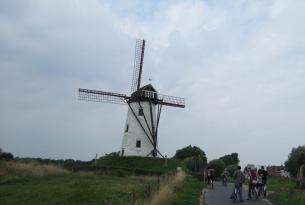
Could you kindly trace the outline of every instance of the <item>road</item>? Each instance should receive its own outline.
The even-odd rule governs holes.
[[[233,184],[228,184],[227,186],[223,186],[220,182],[215,182],[214,188],[213,189],[209,188],[206,190],[205,199],[205,205],[227,205],[234,204],[232,200],[229,198],[233,190]],[[254,201],[250,200],[247,200],[247,192],[244,188],[243,191],[243,196],[244,202],[240,203],[238,200],[235,204],[252,205],[269,205],[269,204],[262,200]]]

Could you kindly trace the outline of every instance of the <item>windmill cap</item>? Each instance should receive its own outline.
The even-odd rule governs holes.
[[[156,104],[157,104],[157,92],[155,88],[150,84],[148,84],[142,87],[138,90],[132,93],[130,98],[130,102],[139,101],[151,101]],[[151,97],[146,97],[143,95],[143,91],[147,91],[151,92],[156,93],[155,96]]]

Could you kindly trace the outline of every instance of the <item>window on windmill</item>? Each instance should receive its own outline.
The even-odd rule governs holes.
[[[141,148],[141,140],[136,140],[136,148]]]
[[[155,93],[154,92],[150,92],[150,98],[154,98],[155,97]]]
[[[129,125],[127,123],[125,130],[125,132],[128,132],[129,128]]]
[[[143,108],[139,108],[138,115],[139,116],[144,116]]]

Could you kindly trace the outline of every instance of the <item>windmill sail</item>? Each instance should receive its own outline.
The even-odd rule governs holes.
[[[143,65],[144,56],[145,44],[145,40],[138,39],[136,40],[135,53],[134,67],[132,83],[131,88],[131,93],[136,92],[134,91],[139,90],[141,82],[142,69]]]
[[[185,99],[180,97],[170,96],[169,95],[157,94],[158,98],[158,99],[162,105],[169,106],[184,108],[185,106]]]
[[[101,91],[93,90],[79,88],[79,94],[78,99],[80,100],[96,102],[100,102],[118,104],[126,104],[126,100],[130,98],[124,94],[122,94],[110,92]]]

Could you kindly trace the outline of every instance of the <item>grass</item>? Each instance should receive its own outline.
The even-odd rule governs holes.
[[[269,178],[268,179],[268,189],[271,193],[268,197],[269,200],[275,205],[304,205],[305,203],[305,190],[298,189],[294,188],[296,187],[296,183],[290,179],[286,179],[278,177],[271,177]]]
[[[0,205],[16,205],[31,204],[36,205],[40,204],[49,205],[55,204],[68,205],[86,204],[87,205],[99,205],[103,204],[105,200],[110,199],[113,204],[130,204],[130,193],[134,191],[138,200],[145,198],[144,187],[147,184],[151,184],[155,183],[155,178],[143,177],[128,177],[106,176],[101,176],[93,174],[75,173],[58,176],[52,176],[27,178],[26,180],[0,185]]]
[[[0,161],[0,183],[7,183],[11,181],[21,180],[25,178],[32,177],[40,177],[54,175],[60,175],[70,173],[65,169],[61,167],[53,165],[43,165],[35,163],[22,163],[11,161],[8,162],[4,161]]]
[[[182,185],[175,188],[173,196],[164,204],[167,205],[195,205],[199,204],[199,201],[202,190],[206,185],[201,181],[190,176],[187,176]]]
[[[2,162],[0,164],[0,205],[21,205],[25,204],[40,205],[42,204],[47,205],[59,204],[64,205],[75,205],[82,204],[91,205],[104,204],[105,200],[110,200],[113,205],[118,204],[130,204],[132,191],[136,194],[136,199],[142,201],[146,198],[145,188],[148,184],[155,191],[157,184],[157,177],[145,176],[128,176],[124,177],[105,175],[98,175],[91,172],[81,172],[75,173],[69,172],[60,167],[49,165],[30,164],[11,162]]]
[[[82,204],[91,205],[104,204],[106,200],[110,200],[113,205],[117,204],[122,205],[131,203],[131,192],[135,193],[137,202],[144,202],[149,205],[174,204],[198,204],[199,198],[203,184],[191,176],[187,176],[182,172],[172,172],[158,177],[153,175],[140,176],[123,174],[118,176],[101,174],[96,174],[102,172],[71,172],[66,170],[59,166],[51,165],[45,165],[35,162],[28,163],[0,161],[0,205],[40,204],[49,205],[57,204],[66,205],[78,205]],[[144,158],[131,157],[123,158],[106,157],[99,160],[99,166],[110,166],[109,171],[115,174],[123,168],[130,169],[136,169],[161,173],[166,173],[166,171],[172,171],[176,170],[180,163],[174,160],[169,160],[167,168],[164,165],[164,159]],[[160,191],[156,192],[158,185],[158,178],[161,179],[159,190]],[[148,197],[147,190],[148,186],[150,195]],[[116,167],[119,169],[111,169],[111,167]]]

